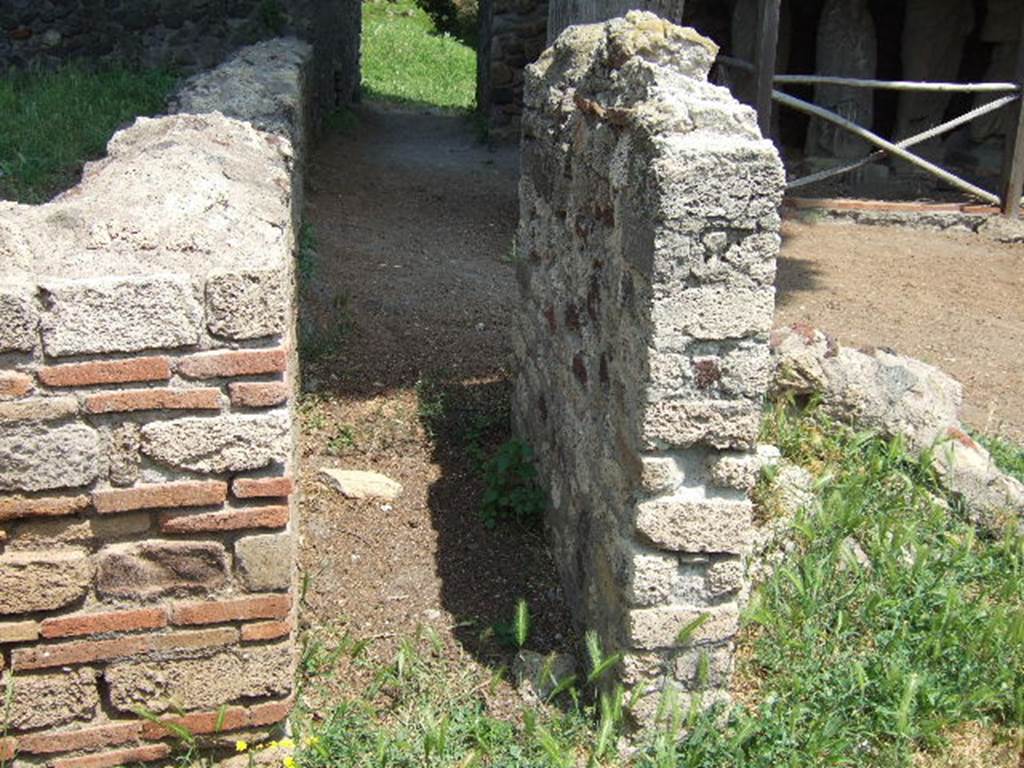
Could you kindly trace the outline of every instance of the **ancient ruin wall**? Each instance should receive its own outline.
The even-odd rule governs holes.
[[[310,72],[315,100],[326,111],[351,99],[359,84],[360,3],[354,0],[325,2],[317,0],[235,0],[231,2],[204,0],[5,0],[0,3],[0,72],[10,66],[51,66],[72,60],[91,66],[117,63],[153,67],[168,67],[179,73],[192,74],[217,65],[236,49],[270,38],[291,34],[312,43],[314,51]]]
[[[754,450],[770,368],[768,338],[774,307],[774,281],[784,175],[776,150],[758,132],[754,113],[705,79],[717,49],[709,40],[646,13],[632,12],[623,20],[569,28],[528,72],[522,142],[521,217],[515,254],[524,307],[514,336],[518,364],[514,408],[517,432],[531,444],[551,501],[548,523],[567,595],[580,627],[598,630],[607,647],[628,653],[621,672],[626,683],[650,687],[636,714],[648,718],[664,686],[677,686],[684,695],[698,689],[702,656],[707,655],[708,686],[718,692],[728,681],[743,584],[743,561],[751,531],[751,489],[757,472]],[[697,619],[704,620],[685,648],[677,644],[678,633]]]
[[[169,729],[140,717],[141,708],[199,734],[264,730],[288,716],[293,686],[295,590],[292,397],[296,369],[293,313],[294,157],[291,141],[218,114],[180,115],[139,121],[113,138],[107,158],[88,166],[81,184],[45,206],[0,205],[0,691],[14,690],[9,710],[0,708],[0,760],[67,768],[126,764],[167,758],[175,741]],[[310,58],[308,45],[294,42],[266,44],[279,55],[275,90],[282,104],[301,104],[302,69]]]

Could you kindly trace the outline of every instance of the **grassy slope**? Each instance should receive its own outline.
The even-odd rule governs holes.
[[[164,71],[131,72],[120,70],[90,74],[69,67],[53,73],[14,74],[0,79],[0,198],[29,203],[43,202],[75,182],[84,161],[101,156],[110,137],[117,129],[141,114],[152,114],[163,109],[175,79]]]
[[[409,0],[394,2],[371,1],[363,3],[362,76],[363,87],[369,96],[388,100],[455,109],[471,109],[475,101],[475,51],[451,36],[435,34],[427,14]]]

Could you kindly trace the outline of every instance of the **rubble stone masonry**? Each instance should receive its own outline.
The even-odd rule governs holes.
[[[14,690],[9,710],[0,709],[0,759],[17,765],[108,766],[168,758],[175,740],[163,720],[202,734],[264,729],[286,718],[293,686],[295,600],[294,399],[295,360],[293,252],[297,225],[293,211],[295,166],[291,139],[215,113],[142,119],[112,138],[107,157],[88,166],[81,184],[47,204],[33,207],[0,202],[0,692]],[[304,43],[277,41],[270,58],[255,56],[272,80],[282,114],[298,115],[309,48]],[[139,716],[143,709],[163,719],[156,723]]]
[[[726,691],[744,586],[742,561],[752,534],[750,492],[756,476],[755,442],[770,370],[769,349],[784,173],[776,151],[758,132],[754,112],[705,80],[717,49],[708,39],[644,12],[630,12],[625,19],[568,28],[527,72],[516,262],[523,303],[514,341],[518,365],[514,409],[517,430],[535,449],[537,467],[551,499],[548,523],[568,598],[581,628],[597,630],[608,649],[626,652],[621,678],[647,691],[633,714],[649,722],[664,688],[676,687],[684,705],[698,689],[710,704]]]

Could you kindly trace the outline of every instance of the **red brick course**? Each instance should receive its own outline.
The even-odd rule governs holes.
[[[277,406],[287,401],[289,393],[288,386],[282,382],[231,382],[228,388],[232,405],[240,407],[250,407],[257,408]]]
[[[83,495],[70,496],[38,497],[34,498],[19,496],[0,497],[0,521],[30,517],[47,517],[71,515],[84,510],[90,506],[90,497]]]
[[[23,753],[44,754],[98,749],[137,740],[142,735],[142,723],[135,721],[97,726],[74,731],[36,733],[19,737],[18,744],[18,751]]]
[[[285,506],[266,506],[195,514],[171,512],[162,513],[160,517],[160,529],[165,533],[193,533],[240,530],[252,528],[281,528],[287,526],[289,519],[289,508]]]
[[[290,697],[286,700],[277,702],[270,702],[249,707],[249,719],[248,726],[253,727],[258,727],[276,724],[288,717],[294,705],[294,699]]]
[[[53,387],[74,387],[104,384],[167,380],[171,377],[170,359],[165,356],[148,357],[67,364],[43,367],[36,374],[43,384]]]
[[[125,489],[115,489],[95,491],[92,497],[95,508],[100,514],[131,511],[142,509],[209,506],[221,504],[226,500],[227,483],[219,481],[184,481],[173,483],[157,483]]]
[[[142,725],[142,738],[153,740],[161,739],[175,735],[171,729],[159,723],[186,728],[190,733],[197,735],[226,732],[246,727],[248,720],[248,713],[243,707],[232,706],[220,711],[190,713],[186,715],[162,718],[160,723],[149,721]]]
[[[140,762],[147,762],[159,760],[170,756],[172,750],[170,746],[165,744],[153,744],[144,746],[111,751],[78,757],[64,758],[52,761],[52,768],[107,768]]]
[[[0,398],[16,398],[28,393],[32,388],[32,380],[30,376],[18,372],[8,371],[0,371]]]
[[[12,738],[0,738],[0,761],[7,761],[12,760],[16,752],[17,741]]]
[[[108,660],[147,653],[183,649],[194,649],[227,645],[237,642],[239,637],[237,630],[230,628],[117,638],[106,640],[92,640],[16,649],[12,652],[12,669],[17,670],[30,670]]]
[[[79,614],[50,618],[42,621],[41,632],[42,636],[48,639],[100,634],[112,632],[128,632],[152,629],[159,629],[167,626],[168,620],[166,608],[148,608],[135,610]]]
[[[194,379],[224,378],[238,376],[277,373],[282,373],[286,369],[287,358],[285,348],[278,348],[263,350],[249,350],[203,353],[188,356],[180,360],[177,367],[179,372],[186,377]]]
[[[137,389],[98,393],[87,397],[85,403],[86,412],[94,413],[130,412],[152,410],[219,410],[221,406],[221,390],[213,388],[179,389],[163,388]]]
[[[294,483],[291,477],[263,477],[259,478],[239,477],[232,482],[232,492],[234,496],[239,498],[288,497],[294,490]]]
[[[243,642],[248,642],[263,641],[277,639],[288,636],[291,632],[292,628],[290,621],[268,621],[248,624],[244,624],[241,628],[241,638]]]
[[[291,607],[291,598],[287,595],[270,594],[225,601],[178,603],[172,607],[171,620],[176,625],[193,625],[210,624],[257,619],[283,619],[289,614]]]

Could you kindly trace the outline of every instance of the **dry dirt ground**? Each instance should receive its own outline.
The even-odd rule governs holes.
[[[831,333],[845,345],[887,347],[936,365],[962,382],[965,388],[964,418],[972,428],[991,434],[1000,434],[1024,443],[1024,245],[1004,245],[973,234],[941,233],[900,228],[828,223],[810,224],[787,220],[783,230],[784,242],[779,266],[776,323],[806,322]]]
[[[501,635],[518,596],[528,599],[535,622],[530,644],[536,650],[568,649],[573,642],[552,564],[535,529],[486,529],[477,515],[482,487],[477,457],[507,438],[508,344],[505,330],[514,307],[515,288],[508,259],[516,215],[516,150],[478,144],[470,125],[461,117],[398,110],[372,104],[358,107],[351,125],[326,137],[312,157],[305,213],[319,240],[318,256],[307,270],[302,301],[308,340],[303,350],[301,490],[303,494],[302,567],[308,579],[304,614],[308,624],[341,626],[357,637],[374,637],[373,653],[386,655],[419,625],[435,627],[451,652],[492,668],[508,663],[510,652]],[[887,229],[787,222],[779,282],[779,322],[807,321],[835,334],[845,343],[892,347],[944,367],[966,383],[970,424],[1024,438],[1024,248],[996,245],[978,237]],[[317,480],[321,465],[382,471],[405,485],[403,494],[394,502],[345,500]]]

